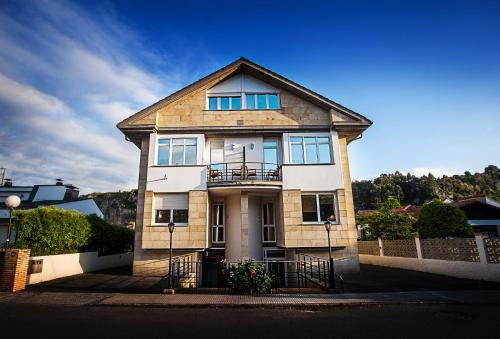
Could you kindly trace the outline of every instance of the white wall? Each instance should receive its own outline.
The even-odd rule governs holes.
[[[131,265],[133,260],[133,252],[104,256],[98,256],[97,252],[87,252],[85,253],[79,253],[58,255],[31,257],[30,260],[43,259],[43,265],[42,272],[28,275],[28,284],[34,284],[63,277],[115,267]]]
[[[105,218],[103,214],[93,199],[86,199],[84,200],[80,200],[67,202],[59,204],[51,205],[52,206],[63,209],[68,211],[75,210],[81,213],[86,215],[95,214],[101,218]],[[47,207],[45,206],[39,206],[42,207]]]
[[[226,213],[225,236],[226,236],[225,243],[225,252],[226,260],[230,262],[237,261],[241,259],[241,194],[231,195],[226,197]]]
[[[412,270],[461,278],[487,281],[500,282],[500,264],[492,264],[473,262],[428,259],[406,258],[400,257],[378,256],[359,254],[359,263]]]
[[[224,162],[230,163],[231,162],[243,162],[243,146],[245,146],[245,156],[246,162],[252,162],[263,163],[263,136],[255,136],[253,137],[228,137],[224,139]],[[248,168],[260,168],[260,164],[247,164]],[[253,151],[251,148],[252,143],[254,146]],[[233,145],[237,146],[233,151]],[[235,166],[239,168],[242,164]]]
[[[283,165],[282,169],[283,183],[283,189],[301,189],[304,191],[330,191],[344,188],[343,185],[342,170],[340,156],[340,149],[338,139],[338,135],[335,130],[330,132],[306,133],[283,133]],[[307,136],[329,136],[331,141],[331,148],[330,150],[333,164],[317,165],[291,165],[290,154],[290,149],[289,138],[294,135]]]

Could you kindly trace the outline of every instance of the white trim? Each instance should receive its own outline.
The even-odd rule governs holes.
[[[331,223],[335,225],[341,224],[340,223],[340,218],[338,210],[338,205],[337,192],[335,191],[333,192],[301,192],[301,197],[304,195],[312,195],[316,197],[316,205],[317,221],[304,221],[303,218],[303,206],[301,211],[302,215],[302,224],[307,225],[322,225],[327,220],[323,221],[321,219],[320,207],[319,200],[319,195],[333,195],[334,199],[333,203],[334,207],[334,212],[336,217],[336,221]]]

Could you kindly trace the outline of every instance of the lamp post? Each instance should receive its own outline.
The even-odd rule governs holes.
[[[335,220],[335,216],[331,216],[325,221],[324,225],[327,232],[328,240],[329,260],[329,287],[332,289],[336,288],[335,287],[334,272],[334,267],[333,262],[331,245],[330,236],[330,232],[332,227],[332,223],[331,220]]]
[[[172,221],[171,220],[168,224],[168,228],[170,236],[169,247],[169,288],[172,289],[173,287],[173,278],[172,255],[172,236],[175,229],[175,223]]]
[[[20,198],[19,197],[15,195],[11,195],[6,198],[5,203],[6,206],[9,210],[9,223],[6,241],[5,244],[5,248],[8,249],[10,245],[10,239],[12,228],[12,218],[13,210],[19,206],[21,202]]]

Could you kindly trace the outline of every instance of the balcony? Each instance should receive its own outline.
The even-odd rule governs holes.
[[[242,185],[249,184],[272,185],[281,185],[282,177],[281,165],[269,163],[251,162],[231,162],[229,163],[223,163],[211,164],[207,166],[207,183],[212,186],[219,185]]]

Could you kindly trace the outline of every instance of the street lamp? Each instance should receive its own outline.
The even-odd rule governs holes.
[[[175,229],[175,223],[172,221],[171,220],[168,224],[168,228],[170,236],[170,240],[169,243],[170,247],[169,252],[169,288],[171,289],[173,288],[173,284],[172,259],[172,236]]]
[[[336,288],[335,287],[334,272],[334,267],[333,262],[331,245],[330,236],[330,232],[332,227],[332,223],[331,220],[335,220],[335,216],[333,215],[329,217],[328,217],[324,224],[325,228],[327,232],[328,240],[329,260],[329,287],[332,289]]]
[[[6,241],[5,244],[5,249],[9,248],[10,243],[10,239],[12,227],[12,218],[13,210],[19,206],[21,202],[21,200],[18,196],[14,195],[13,195],[6,197],[5,203],[6,207],[9,209],[10,214],[9,219],[9,223]]]

